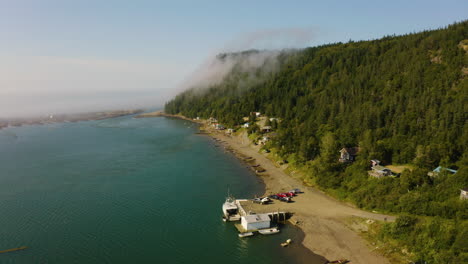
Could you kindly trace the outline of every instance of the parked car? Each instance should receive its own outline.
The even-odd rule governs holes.
[[[296,188],[292,190],[289,192],[294,192],[295,194],[302,193],[302,191],[300,189]]]
[[[270,195],[269,198],[278,200],[280,197],[276,195]]]
[[[253,202],[256,203],[262,203],[260,198],[256,198],[252,199]]]

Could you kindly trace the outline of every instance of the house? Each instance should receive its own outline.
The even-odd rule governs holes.
[[[377,166],[373,166],[371,171],[369,171],[369,175],[376,178],[382,178],[387,176],[391,176],[392,175],[392,171],[389,169],[385,167],[380,165],[375,165]]]
[[[371,163],[371,167],[373,167],[379,165],[380,165],[380,161],[375,159],[374,159],[370,161]]]
[[[436,177],[442,173],[446,173],[453,174],[457,173],[457,170],[455,170],[447,168],[440,166],[437,167],[437,168],[430,172],[428,172],[428,176],[432,177]]]
[[[225,128],[223,125],[219,124],[214,124],[215,129],[218,130],[224,130]]]
[[[465,188],[460,190],[461,191],[460,194],[460,199],[463,200],[468,200],[468,188]]]
[[[247,128],[251,125],[247,122],[248,123],[244,123],[242,126],[242,127]]]
[[[243,117],[243,120],[244,122],[249,121],[249,117]]]
[[[216,118],[210,117],[208,120],[209,123],[217,123],[218,121]]]
[[[272,127],[270,126],[264,126],[261,128],[261,132],[263,133],[267,133],[271,131],[272,129]]]
[[[234,133],[234,129],[230,128],[228,128],[226,132],[227,134],[231,134]]]
[[[270,122],[277,121],[278,122],[279,121],[278,118],[269,118]]]
[[[359,147],[353,147],[351,148],[342,148],[340,151],[340,155],[339,162],[343,162],[341,163],[347,162],[351,162],[355,161],[355,159],[359,151]]]
[[[263,136],[265,137],[261,137],[263,138],[259,140],[259,144],[265,145],[267,141],[268,142],[270,139],[270,138],[266,136]]]
[[[260,117],[261,115],[261,113],[259,112],[252,112],[249,114],[253,115],[253,113],[256,117]]]
[[[271,220],[268,214],[253,214],[255,215],[250,215],[242,216],[241,219],[241,225],[244,229],[246,231],[252,231],[262,229],[269,228]]]

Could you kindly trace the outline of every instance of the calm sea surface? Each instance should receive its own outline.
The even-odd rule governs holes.
[[[221,206],[229,188],[236,197],[247,198],[263,193],[263,186],[253,174],[233,157],[216,146],[210,138],[194,134],[198,128],[186,121],[163,118],[148,118],[136,119],[128,116],[106,120],[19,127],[0,130],[0,250],[23,246],[30,247],[25,250],[0,255],[0,263],[236,263],[321,263],[321,258],[305,252],[298,244],[289,248],[281,248],[279,244],[289,238],[297,241],[302,239],[302,233],[294,227],[283,226],[279,235],[253,237],[240,239],[233,224],[221,222]]]

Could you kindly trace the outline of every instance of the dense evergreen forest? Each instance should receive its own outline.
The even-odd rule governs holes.
[[[357,206],[370,210],[384,211],[401,215],[397,222],[386,225],[381,232],[381,240],[396,240],[413,252],[415,261],[431,263],[468,263],[468,200],[460,200],[460,189],[468,188],[468,74],[468,20],[440,29],[399,36],[390,36],[377,40],[331,44],[292,51],[284,51],[275,55],[275,70],[267,65],[271,60],[265,61],[263,67],[245,70],[240,64],[224,77],[223,81],[206,87],[189,89],[165,105],[165,112],[203,118],[215,117],[222,123],[231,127],[238,127],[243,123],[242,118],[255,111],[281,120],[273,123],[274,135],[265,147],[295,168],[303,172],[305,182],[319,187],[342,199],[354,202]],[[368,175],[371,159],[379,159],[382,165],[404,165],[405,170],[393,177],[373,178]],[[339,152],[342,147],[360,147],[355,161],[351,163],[338,163]],[[435,177],[429,177],[428,172],[439,166],[458,170],[455,174],[443,171]],[[243,53],[218,56],[219,61],[231,57],[240,59],[262,51],[250,51]],[[248,133],[261,136],[257,126],[250,126]]]

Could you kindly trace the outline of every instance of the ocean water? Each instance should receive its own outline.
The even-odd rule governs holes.
[[[303,236],[299,229],[289,226],[282,226],[280,234],[269,236],[257,236],[240,239],[232,223],[221,222],[221,206],[229,189],[232,194],[240,198],[248,198],[263,193],[263,186],[257,177],[234,157],[217,147],[209,137],[195,134],[197,127],[190,122],[165,118],[147,118],[137,119],[127,116],[105,120],[18,127],[0,130],[0,250],[24,246],[28,246],[26,250],[0,254],[0,263],[210,263],[322,263],[323,259],[305,251],[298,243]],[[291,237],[296,243],[291,248],[281,248],[279,244]]]

